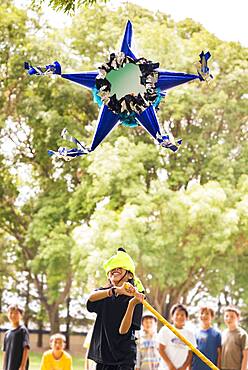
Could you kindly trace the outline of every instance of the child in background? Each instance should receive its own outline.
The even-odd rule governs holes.
[[[4,336],[2,368],[4,370],[27,370],[29,366],[28,353],[30,348],[29,341],[29,335],[28,331],[26,327],[20,324],[21,318],[22,320],[23,310],[17,305],[12,305],[8,307],[8,318],[12,326],[12,329],[8,330]]]
[[[140,330],[142,314],[142,305],[141,303],[145,296],[141,293],[144,289],[140,281],[136,276],[134,263],[131,257],[121,248],[103,265],[108,278],[108,282],[107,286],[94,291],[90,295],[87,304],[87,308],[89,312],[95,312],[97,315],[88,354],[88,358],[96,362],[96,370],[103,370],[108,369],[117,370],[129,370],[134,369],[136,358],[135,330]]]
[[[42,358],[41,363],[40,370],[72,370],[72,359],[70,355],[65,351],[64,350],[66,339],[64,335],[58,333],[51,336],[50,341],[51,350],[46,351],[43,355]]]
[[[248,335],[245,330],[240,327],[239,326],[240,312],[236,307],[227,307],[224,311],[224,321],[227,327],[227,329],[223,332],[222,337],[222,352],[221,369],[226,370],[246,370],[248,363]]]
[[[165,326],[161,328],[158,336],[159,348],[159,352],[162,358],[160,362],[159,370],[163,370],[177,370],[175,369],[185,370],[191,365],[192,361],[192,353],[186,345],[170,330]],[[196,342],[194,334],[188,329],[184,327],[188,318],[188,312],[185,306],[181,304],[176,304],[171,309],[170,313],[174,327],[187,339],[191,342],[193,346],[196,346]]]
[[[196,332],[196,336],[197,348],[214,364],[220,369],[221,363],[221,336],[220,332],[212,328],[212,321],[214,317],[214,311],[210,308],[205,306],[200,308],[200,329]],[[192,370],[209,370],[209,367],[197,356],[193,354],[193,359]]]
[[[150,312],[148,311],[143,314],[142,319],[142,332],[138,341],[137,346],[137,357],[136,370],[153,370],[158,369],[160,358],[157,346],[157,318]]]

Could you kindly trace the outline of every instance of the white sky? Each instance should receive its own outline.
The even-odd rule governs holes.
[[[188,17],[200,23],[209,31],[214,34],[219,38],[225,41],[239,41],[244,46],[248,46],[248,0],[207,0],[203,1],[195,0],[111,0],[112,4],[121,3],[125,3],[127,4],[132,2],[149,9],[153,11],[159,10],[165,13],[170,14],[175,21],[179,21]],[[64,21],[67,23],[63,12],[55,13],[46,7],[45,13],[51,20],[53,24],[63,27]],[[27,4],[31,0],[16,0],[17,3]]]
[[[240,41],[244,46],[248,46],[248,0],[208,0],[204,1],[194,0],[129,0],[129,1],[152,10],[161,10],[161,11],[171,15],[174,20],[178,21],[189,17],[200,23],[209,31],[214,34],[219,38],[225,41]]]

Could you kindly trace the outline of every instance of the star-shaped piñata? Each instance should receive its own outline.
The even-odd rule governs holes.
[[[132,127],[140,125],[151,135],[160,146],[167,148],[175,152],[182,141],[181,139],[175,141],[172,135],[162,130],[159,124],[156,112],[161,99],[165,95],[165,91],[178,85],[197,79],[205,81],[212,77],[207,66],[207,61],[211,56],[209,52],[200,54],[200,59],[197,65],[197,70],[198,74],[190,74],[168,71],[159,69],[159,63],[154,63],[143,58],[137,58],[131,50],[132,32],[132,23],[128,21],[126,27],[122,43],[120,52],[111,54],[108,61],[101,66],[98,71],[93,71],[77,73],[61,74],[61,67],[58,61],[44,67],[32,67],[29,63],[25,62],[25,67],[30,75],[40,75],[55,74],[81,85],[91,90],[97,103],[101,106],[93,139],[91,146],[87,148],[75,138],[67,134],[66,128],[62,132],[62,137],[75,143],[77,147],[72,149],[59,148],[57,152],[49,151],[50,155],[54,154],[57,156],[66,160],[70,160],[75,157],[84,155],[96,149],[96,148],[114,128],[118,123],[127,126]]]

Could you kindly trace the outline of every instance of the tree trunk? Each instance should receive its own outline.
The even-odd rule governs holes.
[[[174,304],[178,303],[179,298],[178,295],[178,290],[171,288],[169,291],[168,295],[167,300],[168,301],[164,302],[163,313],[164,317],[169,321],[171,319],[170,317],[170,313],[171,309]]]
[[[0,289],[0,315],[2,312],[2,299],[3,291],[4,290]]]
[[[67,279],[65,283],[64,289],[60,294],[56,301],[52,304],[48,303],[47,292],[48,291],[44,291],[43,277],[41,281],[38,275],[34,276],[35,283],[38,291],[41,304],[43,304],[47,312],[49,319],[51,331],[52,334],[56,333],[60,331],[59,312],[59,305],[63,303],[68,295],[69,295],[72,282],[72,273],[70,270],[68,273]]]
[[[66,325],[66,349],[69,350],[70,348],[70,300],[71,300],[69,296],[66,301],[67,306],[67,310]]]
[[[48,312],[50,324],[51,330],[51,334],[58,333],[60,330],[59,315],[59,311],[57,303],[49,306],[49,310]]]
[[[216,314],[216,320],[219,327],[221,326],[222,322],[221,307],[221,300],[219,295],[218,300],[218,308]]]
[[[24,324],[28,329],[29,320],[30,316],[29,311],[30,295],[30,275],[29,273],[27,280],[27,289],[26,294],[24,315],[23,322],[24,320]]]
[[[42,348],[43,344],[43,321],[41,320],[39,320],[38,325],[38,330],[37,345],[38,348]]]

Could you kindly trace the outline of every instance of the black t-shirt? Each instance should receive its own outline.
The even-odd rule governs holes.
[[[15,329],[8,330],[5,335],[4,339],[3,350],[6,354],[5,366],[3,370],[18,370],[21,364],[23,353],[24,348],[30,348],[29,341],[29,334],[27,328],[24,326],[20,326]],[[26,369],[27,370],[29,365],[27,360]]]
[[[95,312],[97,316],[93,331],[92,337],[88,354],[88,358],[98,363],[109,365],[114,365],[123,364],[134,365],[136,360],[136,346],[134,332],[136,330],[140,330],[143,306],[142,304],[137,304],[134,310],[131,327],[126,334],[119,334],[119,328],[128,306],[128,301],[133,298],[125,295],[121,295],[117,297],[113,296],[94,302],[87,301],[87,308],[89,312]]]

